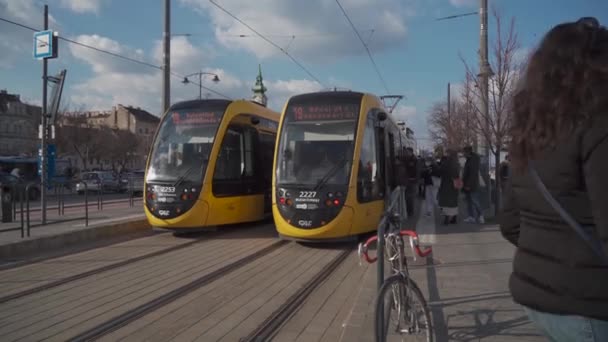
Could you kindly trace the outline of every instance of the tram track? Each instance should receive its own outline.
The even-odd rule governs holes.
[[[204,240],[200,239],[171,247],[161,250],[146,254],[119,262],[100,267],[51,282],[15,293],[0,297],[0,304],[4,303],[50,289],[75,281],[129,265],[143,260],[164,255],[169,253],[178,251],[182,249],[190,247],[197,244],[212,240]]]
[[[327,264],[296,292],[291,296],[259,325],[259,326],[248,335],[238,340],[241,342],[248,342],[269,341],[278,331],[303,304],[308,297],[341,265],[354,250],[350,248],[341,252]]]
[[[288,242],[282,240],[275,242],[268,246],[241,258],[210,273],[204,275],[184,285],[156,298],[102,323],[69,339],[69,341],[89,341],[98,339],[128,324],[133,321],[166,305],[208,284],[272,252],[288,244]]]
[[[79,280],[117,269],[148,259],[161,256],[178,251],[203,243],[213,241],[217,238],[230,234],[235,231],[227,230],[222,230],[205,236],[205,239],[198,239],[178,245],[173,246],[160,250],[142,255],[118,262],[99,267],[47,283],[3,296],[0,297],[0,305],[8,302],[67,284]],[[47,260],[57,259],[71,254],[61,255],[54,257],[28,262],[24,264],[4,269],[0,269],[0,271],[11,270],[41,262]]]

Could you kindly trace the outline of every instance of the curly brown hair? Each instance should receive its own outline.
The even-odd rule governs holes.
[[[573,131],[589,122],[589,119],[598,114],[608,114],[608,30],[600,25],[596,18],[582,18],[576,22],[557,25],[546,34],[537,50],[532,55],[523,78],[513,99],[510,155],[515,169],[521,171],[525,171],[529,160],[533,159],[542,150],[555,147],[556,143],[562,138],[568,137]]]

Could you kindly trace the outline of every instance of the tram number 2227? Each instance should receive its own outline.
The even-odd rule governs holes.
[[[302,198],[315,198],[317,193],[316,191],[300,191],[299,193],[299,197]]]

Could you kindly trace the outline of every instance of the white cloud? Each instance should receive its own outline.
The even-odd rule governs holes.
[[[116,72],[137,73],[149,71],[150,67],[139,65],[127,60],[101,53],[97,51],[74,44],[69,44],[68,46],[71,53],[74,57],[90,65],[95,73]],[[79,35],[72,40],[107,51],[141,61],[146,61],[146,55],[141,49],[137,49],[126,47],[111,39],[97,35]]]
[[[279,80],[267,82],[265,84],[268,89],[267,95],[269,98],[269,107],[277,111],[281,111],[287,100],[293,95],[318,91],[322,90],[322,86],[317,82],[304,79],[293,79],[291,80]]]
[[[449,0],[450,4],[455,7],[474,7],[479,4],[479,1],[477,0]]]
[[[89,12],[94,13],[99,13],[102,3],[107,1],[105,0],[61,0],[60,5],[65,8],[69,9],[74,12],[79,13],[85,13]]]
[[[365,54],[364,50],[347,21],[334,1],[320,0],[294,1],[274,0],[223,0],[220,5],[284,48],[289,45],[288,51],[295,56],[318,60],[343,56]],[[342,4],[357,28],[366,40],[371,28],[375,30],[370,43],[377,52],[397,46],[396,42],[404,40],[407,32],[406,19],[412,12],[411,5],[415,0],[402,1],[398,0],[342,0]],[[226,47],[250,51],[260,58],[265,58],[282,54],[279,50],[257,37],[240,38],[240,34],[254,35],[251,31],[206,0],[179,0],[183,4],[193,8],[206,15],[210,15],[218,41]],[[290,43],[291,35],[296,35],[295,40]]]
[[[405,121],[407,127],[408,127],[414,131],[414,136],[417,140],[419,148],[428,148],[430,142],[428,139],[428,129],[427,116],[423,113],[419,113],[416,107],[408,105],[403,104],[399,104],[393,111],[393,115],[396,120],[401,120]]]
[[[107,109],[118,103],[142,107],[151,112],[159,114],[161,105],[162,70],[141,65],[101,53],[75,45],[70,45],[70,52],[78,60],[90,66],[94,76],[85,81],[74,85],[70,89],[70,103],[74,108]],[[197,47],[192,45],[185,37],[174,37],[172,41],[172,54],[171,59],[172,71],[182,75],[199,71],[197,67],[203,64],[207,64],[203,56],[208,55]],[[203,85],[214,90],[233,98],[249,98],[252,94],[250,88],[254,82],[245,82],[225,70],[214,68],[202,68],[202,71],[217,74],[220,79],[220,83],[214,84],[209,77],[203,78]],[[73,39],[118,54],[145,61],[146,52],[138,49],[121,44],[109,38],[97,35],[82,35]],[[194,77],[191,81],[197,84],[182,84],[182,78],[171,76],[171,96],[172,102],[195,98],[199,95],[198,79]],[[156,42],[152,52],[154,60],[151,64],[159,64],[162,57],[162,46],[161,42]],[[210,91],[203,88],[203,96]],[[215,93],[210,97],[219,97]]]

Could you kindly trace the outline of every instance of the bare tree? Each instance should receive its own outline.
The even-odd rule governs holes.
[[[493,14],[496,24],[496,37],[492,47],[490,62],[494,75],[490,78],[489,93],[489,112],[487,117],[480,109],[483,99],[480,91],[481,87],[480,80],[474,71],[461,56],[462,61],[465,67],[467,84],[466,91],[470,92],[472,101],[470,103],[473,115],[475,129],[489,144],[489,148],[495,159],[495,168],[500,164],[500,153],[505,149],[508,138],[509,127],[511,120],[511,102],[523,64],[517,61],[516,54],[520,46],[518,36],[515,30],[515,18],[511,18],[506,31],[504,31],[502,17],[497,10],[493,8]],[[500,177],[496,177],[496,214],[500,208]]]
[[[475,113],[474,106],[472,103],[472,95],[468,89],[467,81],[465,81],[465,86],[460,98],[455,98],[451,100],[450,109],[448,112],[447,104],[443,102],[437,102],[432,107],[428,117],[428,122],[430,129],[431,138],[437,145],[456,148],[462,147],[475,144],[477,132],[476,125],[473,125]]]

